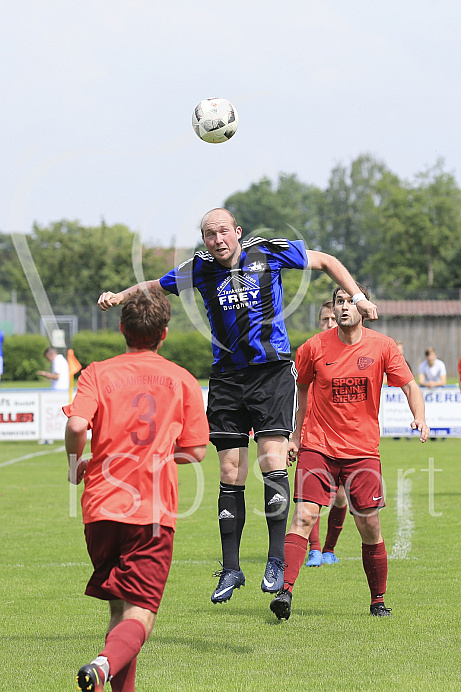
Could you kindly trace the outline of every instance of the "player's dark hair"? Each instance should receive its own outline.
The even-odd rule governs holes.
[[[321,306],[319,310],[318,316],[318,320],[320,321],[322,313],[322,312],[324,309],[328,309],[331,311],[333,308],[333,301],[331,300],[326,300]]]
[[[232,213],[228,210],[224,208],[214,208],[207,212],[202,218],[200,226],[201,232],[203,236],[203,230],[204,224],[206,220],[210,214],[216,211],[222,211],[226,212],[229,216],[231,220],[234,231],[236,229],[238,225],[235,218]]]
[[[165,295],[160,290],[144,290],[131,294],[124,302],[121,313],[121,327],[128,347],[139,349],[155,350],[158,346],[165,329],[168,325],[171,314],[171,306]]]
[[[370,300],[370,294],[367,288],[365,287],[361,284],[356,282],[357,285],[359,289],[365,296],[367,300]],[[337,286],[334,290],[332,300],[334,306],[338,292],[343,290],[341,287]]]
[[[52,346],[48,346],[45,350],[43,355],[46,357],[48,354],[52,352],[57,353],[56,349]]]

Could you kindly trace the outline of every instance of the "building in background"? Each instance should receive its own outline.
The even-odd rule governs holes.
[[[406,359],[416,367],[424,358],[425,348],[434,347],[438,355],[446,364],[448,378],[454,378],[458,376],[458,363],[461,353],[461,300],[385,300],[375,299],[378,306],[379,320],[365,325],[404,343]]]

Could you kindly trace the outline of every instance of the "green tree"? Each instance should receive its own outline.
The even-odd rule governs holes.
[[[104,223],[97,227],[86,227],[75,221],[62,220],[43,227],[34,223],[32,233],[26,237],[27,244],[50,303],[55,314],[73,314],[88,318],[89,310],[93,310],[101,291],[106,290],[118,290],[146,278],[155,278],[163,274],[166,266],[170,267],[175,253],[170,249],[151,248],[142,245],[138,236],[125,226],[118,224],[109,227]],[[2,235],[0,242],[4,249],[2,268],[4,291],[16,289],[18,301],[24,303],[30,308],[35,308],[35,301],[11,237]],[[104,324],[117,327],[118,315],[108,313],[104,318]]]
[[[381,210],[379,240],[380,247],[366,262],[375,279],[375,286],[392,297],[399,297],[430,289],[435,296],[437,291],[461,287],[461,274],[458,261],[461,257],[461,192],[453,176],[443,170],[443,162],[439,161],[434,167],[416,176],[414,181],[390,189]]]
[[[370,285],[373,281],[373,275],[368,266],[368,259],[380,248],[380,239],[379,235],[381,208],[390,190],[399,186],[399,179],[389,171],[382,162],[375,160],[369,155],[362,155],[352,162],[349,169],[342,165],[338,165],[333,169],[325,195],[321,218],[321,247],[323,251],[333,255],[340,259],[358,281]]]
[[[316,187],[300,182],[295,175],[280,174],[277,184],[273,184],[269,178],[262,178],[258,183],[252,184],[246,192],[238,192],[226,199],[224,206],[233,213],[238,223],[242,227],[244,236],[259,229],[268,229],[263,237],[287,237],[293,239],[301,235],[309,248],[317,248],[319,238],[318,207],[322,199],[322,192]]]

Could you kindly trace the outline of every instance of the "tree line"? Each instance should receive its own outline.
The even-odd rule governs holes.
[[[264,177],[244,191],[233,194],[222,204],[231,210],[244,232],[269,236],[301,237],[309,248],[333,254],[345,264],[357,280],[371,288],[373,296],[386,298],[459,297],[461,286],[461,191],[453,174],[445,171],[443,160],[415,176],[411,181],[401,179],[382,162],[369,155],[362,155],[347,165],[334,166],[325,190],[301,181],[293,174],[280,174],[276,182]],[[138,235],[122,224],[85,227],[77,221],[61,220],[43,227],[35,223],[27,240],[35,265],[55,314],[78,314],[82,328],[90,328],[95,304],[101,291],[130,285],[144,278],[157,278],[185,257],[173,248],[154,247],[141,243]],[[38,328],[38,317],[34,301],[11,235],[0,232],[2,267],[0,286],[0,301],[8,302],[14,290],[18,302],[26,304],[31,328]],[[290,329],[305,330],[311,328],[314,311],[310,309],[330,296],[331,282],[321,273],[312,276],[307,296],[287,320]],[[185,331],[193,329],[181,301],[172,299],[172,327]],[[290,303],[299,291],[300,278],[299,272],[288,272],[284,278],[286,302]],[[118,322],[118,314],[98,314],[98,327],[115,328]],[[203,315],[201,301],[196,301],[198,311]]]
[[[302,182],[294,175],[281,174],[276,184],[264,178],[244,192],[238,192],[227,199],[226,205],[235,215],[244,230],[267,226],[280,235],[288,234],[291,225],[303,237],[308,247],[335,255],[345,264],[357,280],[370,287],[374,293],[390,298],[419,297],[426,295],[436,297],[451,289],[456,294],[461,287],[461,191],[453,175],[445,170],[441,159],[433,167],[417,174],[412,181],[402,180],[379,161],[368,155],[361,155],[348,166],[338,165],[332,170],[326,190]]]

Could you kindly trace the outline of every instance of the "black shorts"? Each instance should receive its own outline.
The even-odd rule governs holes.
[[[293,362],[287,360],[252,366],[229,373],[219,373],[210,375],[207,414],[210,430],[210,440],[219,449],[248,446],[249,433],[253,428],[255,440],[258,436],[281,435],[288,438],[294,428],[297,404],[296,369]],[[229,442],[235,439],[235,444],[222,445],[224,440]]]

